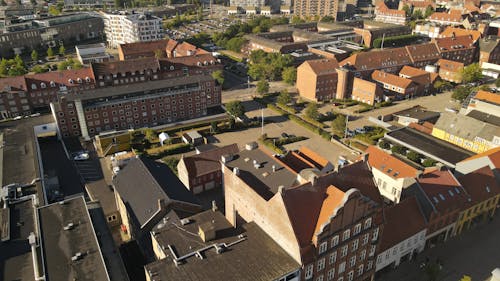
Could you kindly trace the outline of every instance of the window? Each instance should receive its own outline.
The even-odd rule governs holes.
[[[346,245],[342,247],[341,252],[341,257],[345,257],[347,255],[348,249],[348,245]]]
[[[356,262],[356,257],[355,255],[350,258],[349,266],[351,267],[355,266]]]
[[[365,259],[366,254],[366,250],[365,250],[361,251],[361,252],[359,256],[359,260],[362,261]]]
[[[341,274],[345,271],[346,262],[345,261],[340,264],[338,269],[338,273]]]
[[[335,273],[335,268],[333,268],[329,270],[327,276],[327,281],[329,281],[333,280]]]
[[[316,280],[317,281],[323,281],[323,275],[321,275],[317,277]]]
[[[335,263],[336,261],[337,256],[337,252],[335,251],[336,252],[331,253],[329,257],[329,263],[330,265]]]
[[[361,231],[361,223],[360,223],[356,225],[354,229],[353,235],[356,235],[360,233]]]
[[[378,226],[373,232],[372,241],[376,241],[378,239],[378,235],[379,229]]]
[[[348,274],[348,278],[347,276],[348,281],[352,281],[354,277],[354,271],[350,271]]]
[[[320,259],[317,263],[317,271],[323,270],[325,267],[325,258]]]
[[[339,277],[337,281],[344,281],[344,278],[343,277]]]
[[[331,246],[332,248],[338,245],[339,241],[339,235],[334,236],[331,240]]]
[[[375,254],[376,246],[377,245],[372,245],[370,249],[369,256],[373,256]]]
[[[371,269],[373,265],[373,261],[368,261],[366,270],[371,270]]]
[[[344,230],[343,236],[343,240],[341,241],[344,241],[350,238],[350,231],[349,229],[345,231]]]
[[[369,218],[365,221],[364,226],[364,228],[365,230],[371,227],[372,220],[373,219]]]
[[[306,280],[312,278],[313,272],[313,264],[309,264],[306,268],[305,273],[305,278]]]
[[[363,246],[367,244],[369,239],[369,233],[366,233],[363,237],[362,246],[363,244]]]
[[[364,265],[362,264],[358,266],[358,269],[357,276],[361,276],[363,273]]]
[[[357,239],[352,243],[352,247],[351,251],[353,252],[357,250],[358,248],[358,244],[359,240]]]
[[[320,244],[319,250],[319,254],[320,254],[324,253],[327,249],[328,245],[327,246],[327,242],[324,242]]]

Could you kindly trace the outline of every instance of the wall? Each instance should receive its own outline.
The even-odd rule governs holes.
[[[393,202],[399,203],[402,190],[406,188],[415,182],[415,178],[394,178],[382,172],[373,166],[372,171],[374,180],[378,188],[381,195]],[[386,188],[384,188],[384,183],[386,184]]]
[[[296,86],[300,96],[309,100],[317,101],[316,89],[317,85],[317,77],[315,74],[305,62],[297,68],[297,79]]]
[[[402,257],[410,253],[410,260],[413,253],[419,253],[424,250],[426,240],[425,237],[426,233],[426,229],[423,230],[400,242],[388,249],[378,255],[376,261],[376,271],[378,271],[393,263],[394,263],[395,267],[399,265]]]

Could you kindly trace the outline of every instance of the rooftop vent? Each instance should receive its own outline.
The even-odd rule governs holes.
[[[226,155],[222,155],[221,158],[221,159],[223,163],[227,163],[231,161],[232,159],[233,161],[233,155],[231,154],[224,154]]]
[[[183,225],[183,226],[188,224],[192,221],[188,218],[185,218],[180,220],[181,225]]]
[[[72,256],[71,260],[74,261],[80,260],[83,256],[83,254],[81,252],[77,252],[74,256]]]
[[[74,223],[71,222],[69,223],[65,226],[64,227],[63,229],[67,231],[68,230],[70,230],[74,228]]]
[[[234,175],[239,176],[240,172],[239,173],[239,168],[238,167],[234,167],[233,170]]]

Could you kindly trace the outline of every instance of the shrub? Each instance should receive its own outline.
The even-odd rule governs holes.
[[[406,149],[403,146],[395,145],[391,148],[391,151],[394,153],[401,154],[405,154]]]
[[[432,159],[428,158],[426,158],[422,163],[423,166],[426,167],[431,167],[435,165],[436,163],[436,161]]]
[[[414,162],[419,163],[420,158],[421,158],[420,154],[416,153],[418,152],[413,151],[409,151],[406,156],[407,158],[408,159]]]
[[[390,143],[384,140],[381,140],[378,144],[380,148],[385,149],[389,149],[390,147]]]
[[[154,158],[161,158],[165,156],[182,153],[187,152],[191,150],[191,145],[189,144],[182,143],[178,144],[171,145],[165,146],[163,146],[146,150],[146,153]]]

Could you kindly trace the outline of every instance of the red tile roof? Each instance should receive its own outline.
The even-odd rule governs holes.
[[[358,71],[380,69],[391,67],[401,66],[411,64],[411,60],[409,55],[405,48],[403,47],[401,48],[385,49],[381,50],[379,49],[367,52],[363,52],[352,55],[344,60],[339,64],[341,66],[350,65],[355,67]]]
[[[383,151],[375,146],[370,146],[365,151],[368,155],[368,163],[371,167],[380,171],[394,178],[413,178],[417,176],[418,170],[393,156]]]
[[[464,190],[460,184],[449,170],[445,168],[438,169],[436,168],[426,169],[426,170],[417,180],[418,183],[435,208],[440,212],[444,212],[455,209],[460,209],[463,205],[467,203],[467,197]]]
[[[326,197],[323,202],[321,208],[315,227],[314,234],[318,234],[320,231],[323,225],[329,223],[331,216],[335,213],[334,210],[338,208],[343,206],[344,196],[345,198],[346,193],[331,184],[326,190]]]
[[[453,10],[449,12],[451,13],[441,12],[436,12],[430,15],[428,19],[428,20],[433,21],[444,21],[456,23],[461,23],[463,18],[462,19],[462,15],[461,11],[455,10]]]
[[[474,99],[475,99],[488,102],[493,103],[497,105],[500,105],[500,94],[488,92],[487,91],[479,90],[475,96],[474,95]]]
[[[495,168],[500,169],[500,147],[497,147],[476,155],[470,157],[460,162],[464,162],[469,160],[478,159],[484,157],[488,157],[493,164]]]
[[[437,38],[433,39],[437,46],[440,52],[447,51],[452,51],[456,50],[463,49],[475,48],[474,43],[474,41],[472,35],[464,35],[466,36],[447,37],[441,38]]]
[[[428,74],[430,72],[425,71],[425,70],[409,66],[403,66],[403,67],[398,74],[410,77],[414,77]]]
[[[83,68],[78,70],[68,70],[49,72],[29,75],[25,75],[28,88],[33,83],[38,84],[44,82],[48,88],[51,81],[52,81],[58,85],[64,85],[69,87],[74,86],[80,81],[87,84],[90,83],[94,84],[95,82],[93,72],[91,68]]]
[[[500,187],[496,181],[495,176],[493,172],[489,166],[485,166],[465,175],[458,178],[463,187],[471,197],[470,205],[474,205],[489,199],[499,194],[500,194]]]
[[[174,40],[168,39],[164,39],[162,40],[153,41],[147,42],[140,42],[121,44],[119,46],[119,50],[120,48],[122,52],[125,57],[131,55],[139,54],[143,53],[148,52],[154,53],[155,51],[160,50],[164,53],[167,45],[167,41],[176,41]]]
[[[438,60],[441,56],[437,46],[433,43],[426,43],[424,44],[420,44],[407,46],[405,47],[408,52],[411,59],[413,63],[416,63],[424,61],[427,62],[427,61]]]
[[[437,63],[441,71],[441,69],[453,72],[460,72],[464,67],[464,63],[460,62],[453,61],[444,59],[440,59]]]
[[[401,88],[405,89],[411,86],[412,86],[413,82],[412,80],[405,78],[389,73],[384,72],[379,70],[376,70],[372,73],[371,77],[373,80],[381,83],[395,86]]]
[[[336,69],[339,65],[336,59],[332,58],[334,59],[329,59],[309,60],[303,63],[310,67],[313,72],[317,75],[321,75],[328,74],[336,73]]]
[[[26,82],[24,76],[15,76],[17,77],[12,77],[0,78],[0,91],[13,91],[17,90],[26,91],[27,89]]]
[[[148,70],[159,70],[160,66],[157,58],[153,57],[149,57],[145,58],[135,59],[130,60],[120,61],[116,61],[100,63],[92,63],[91,66],[93,70],[96,77],[100,75],[105,75],[122,73],[124,74],[128,72],[132,73],[137,72]]]
[[[321,169],[327,166],[327,165],[331,163],[325,158],[319,155],[319,154],[305,146],[303,146],[299,148],[299,155],[305,158],[309,162],[319,169]]]
[[[467,36],[471,35],[473,38],[472,37],[473,42],[475,42],[481,38],[481,32],[480,32],[476,30],[469,30],[461,28],[454,27],[448,26],[444,31],[439,34],[439,37],[454,37]]]
[[[385,219],[383,236],[381,234],[381,238],[379,251],[382,252],[393,247],[394,246],[425,229],[427,223],[423,214],[415,197],[410,197],[397,204],[385,209],[384,212]]]

